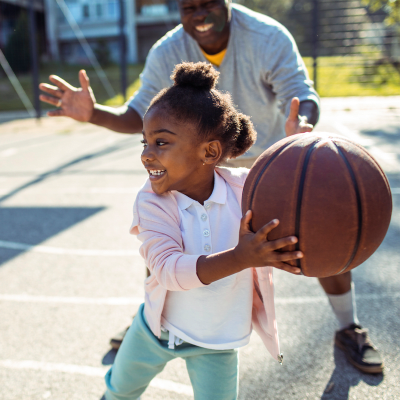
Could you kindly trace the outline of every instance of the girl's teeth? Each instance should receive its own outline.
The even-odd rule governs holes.
[[[161,175],[166,171],[164,170],[153,170],[149,172],[151,173],[149,174],[154,175]]]

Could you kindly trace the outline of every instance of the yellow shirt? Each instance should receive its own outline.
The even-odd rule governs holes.
[[[201,49],[202,52],[205,57],[209,62],[218,67],[220,66],[223,60],[226,53],[227,49],[225,49],[218,53],[213,55],[208,55],[210,54],[205,53],[203,49]]]

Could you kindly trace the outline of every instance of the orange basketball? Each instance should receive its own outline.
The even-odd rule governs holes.
[[[367,260],[376,250],[384,239],[390,223],[392,208],[392,196],[387,178],[375,159],[361,146],[343,137],[330,134],[306,133],[285,138],[269,148],[257,159],[250,171],[244,187],[242,202],[243,213],[250,209],[253,213],[251,225],[254,232],[276,217],[280,222],[279,226],[270,233],[268,239],[275,239],[292,235],[298,236],[298,244],[286,247],[284,251],[302,250],[304,257],[291,263],[301,268],[303,275],[317,277],[328,277],[349,271]]]

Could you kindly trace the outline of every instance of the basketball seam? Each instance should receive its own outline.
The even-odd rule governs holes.
[[[371,154],[369,154],[367,150],[362,146],[346,138],[341,138],[343,137],[337,138],[335,137],[334,139],[339,141],[340,140],[341,140],[354,145],[358,147],[366,155],[372,160],[374,164],[381,173],[384,178],[386,185],[390,194],[391,194],[391,190],[389,182],[387,177],[383,170],[379,164]]]
[[[362,224],[362,207],[361,198],[356,178],[353,170],[350,164],[344,154],[338,146],[334,141],[332,141],[335,146],[338,150],[340,156],[341,156],[345,163],[352,181],[353,185],[356,195],[357,206],[358,216],[358,226],[357,237],[356,242],[349,260],[346,264],[344,268],[335,275],[345,272],[352,262],[353,261],[358,250],[361,238]]]
[[[295,231],[295,235],[298,240],[296,244],[296,251],[300,251],[300,228],[301,210],[303,194],[305,179],[308,165],[311,154],[315,148],[316,144],[321,140],[321,138],[311,143],[310,147],[307,151],[303,164],[299,183],[297,201],[296,208]],[[302,269],[301,263],[301,259],[296,259],[296,264],[298,268]]]

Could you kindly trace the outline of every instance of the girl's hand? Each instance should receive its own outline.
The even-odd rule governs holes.
[[[268,235],[272,230],[278,226],[279,222],[277,219],[271,221],[260,229],[255,233],[251,232],[249,224],[253,213],[249,210],[241,220],[239,235],[239,242],[234,251],[235,256],[245,268],[253,267],[272,266],[297,275],[301,274],[300,268],[289,265],[286,261],[298,259],[303,257],[303,253],[299,251],[287,252],[279,252],[275,250],[297,243],[298,239],[294,236],[292,236],[270,241],[268,239]]]

